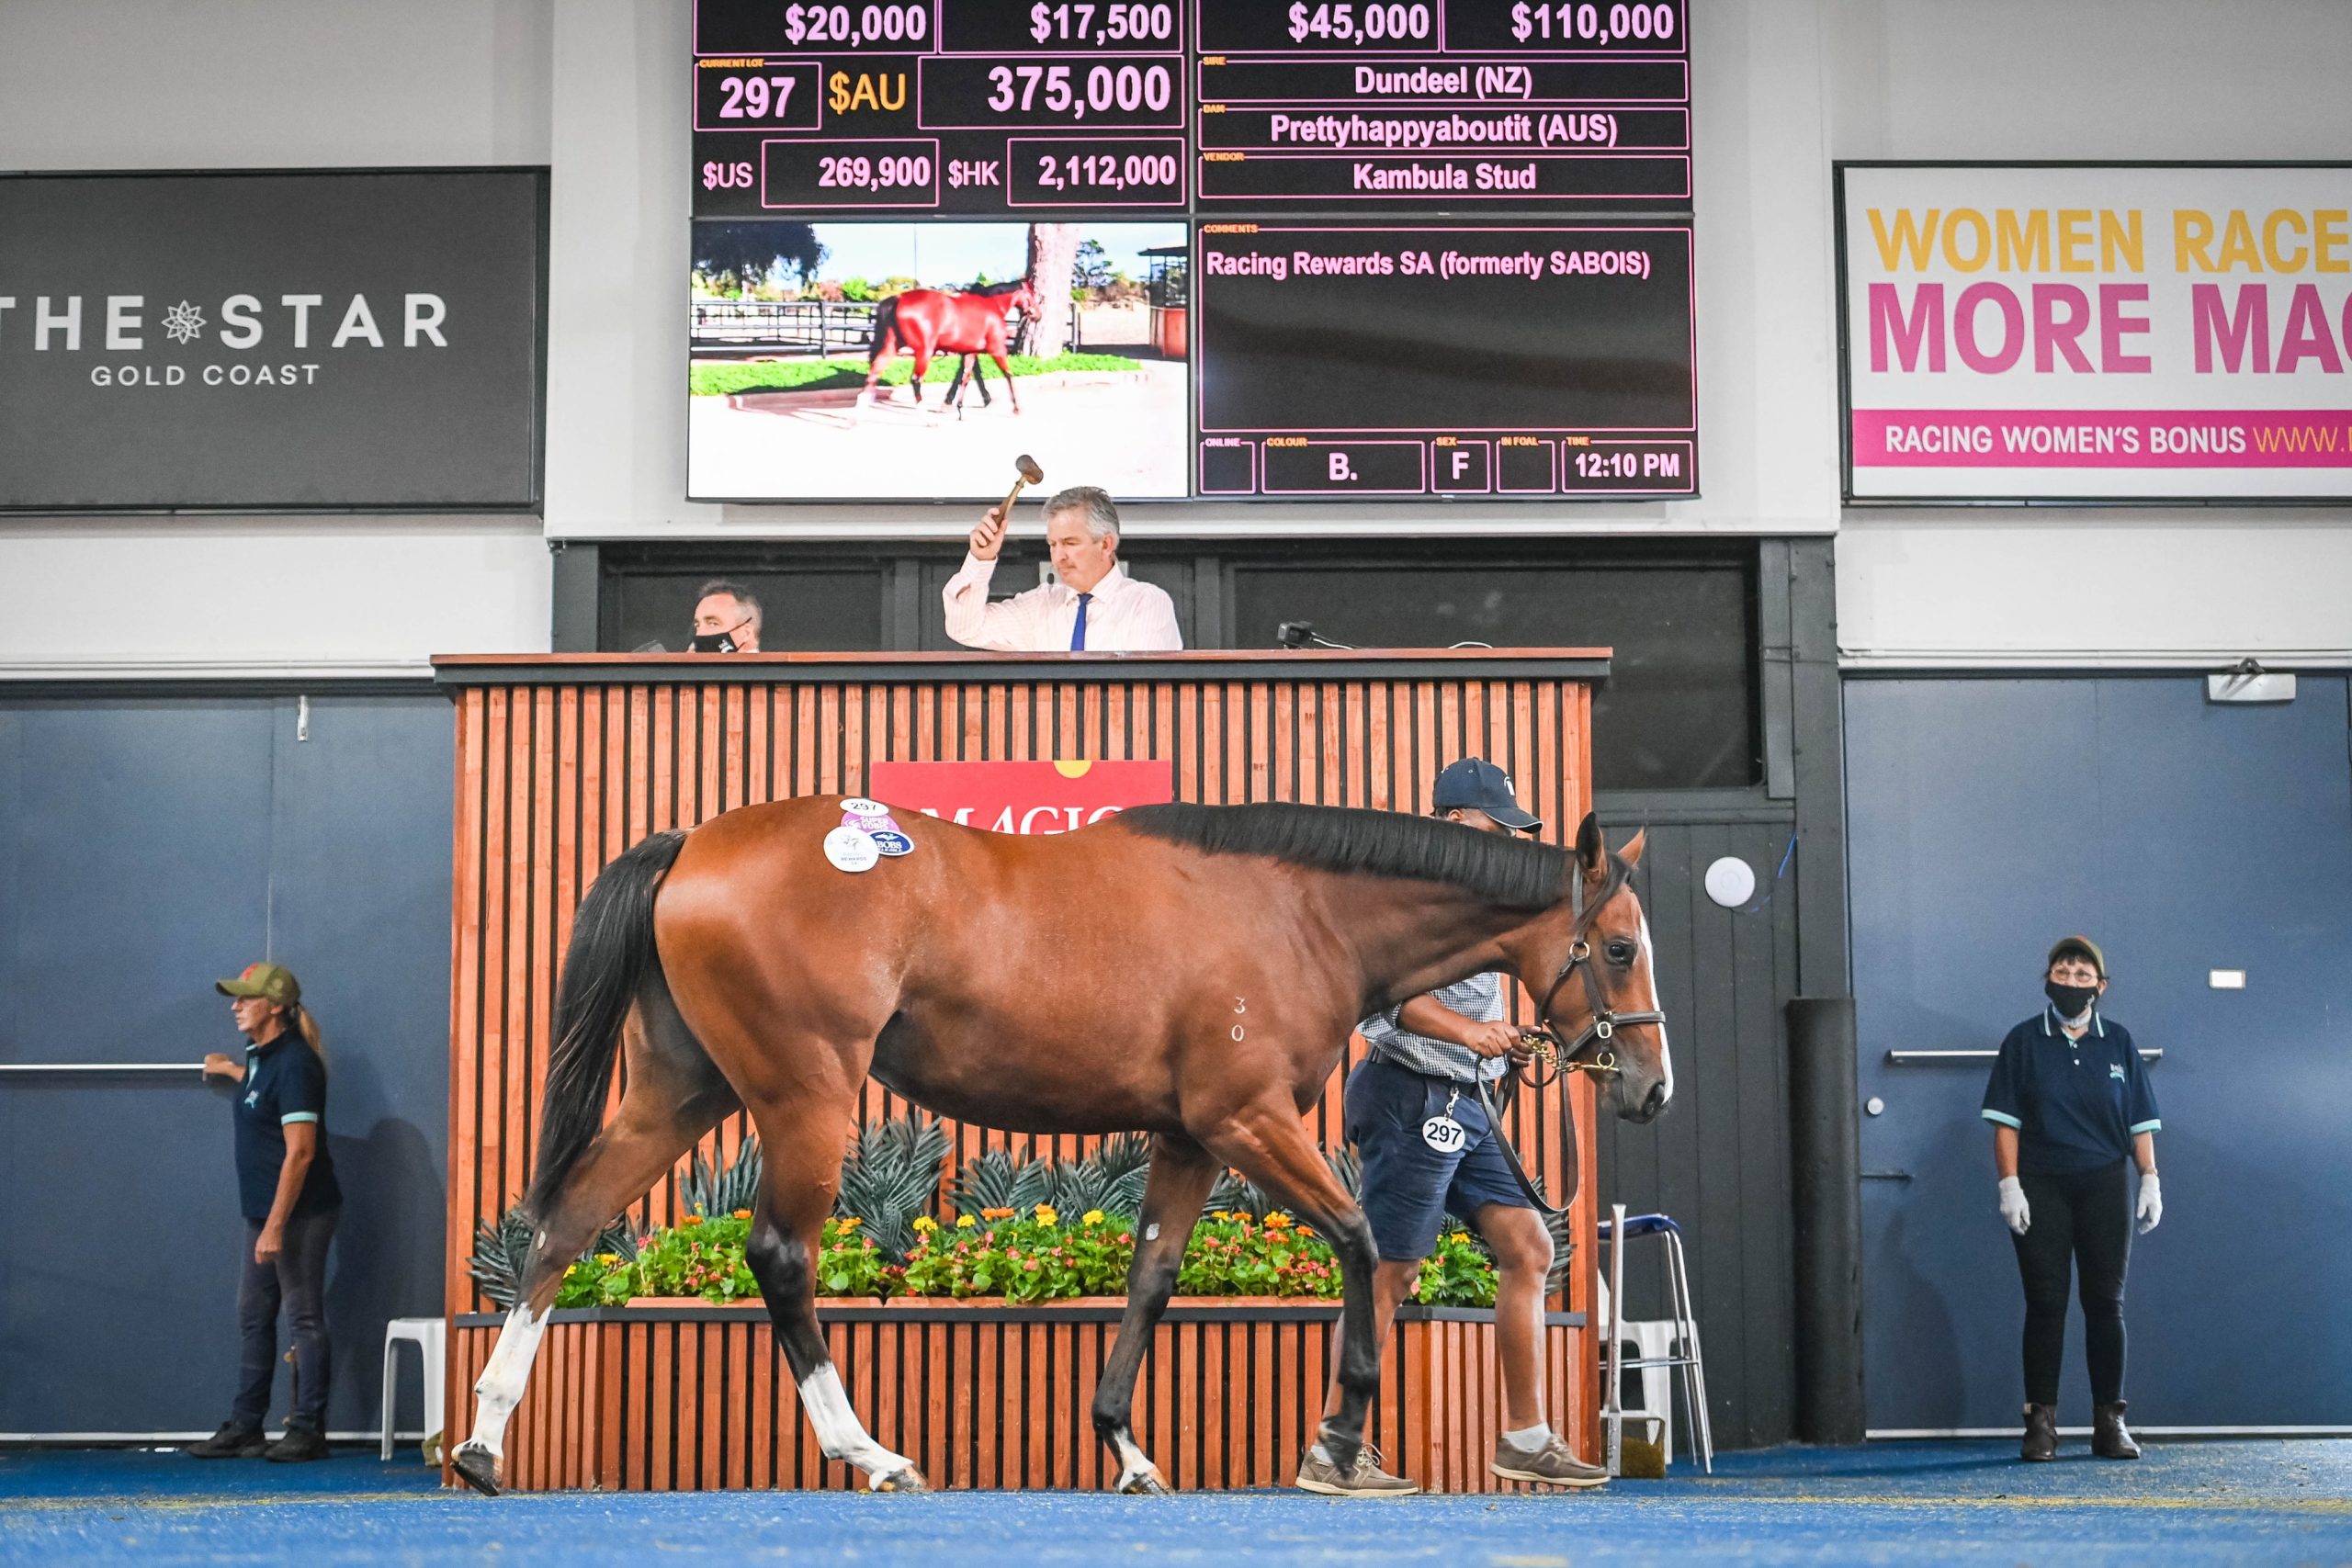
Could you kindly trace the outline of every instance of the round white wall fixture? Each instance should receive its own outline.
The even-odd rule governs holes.
[[[1704,885],[1709,897],[1721,907],[1736,908],[1745,905],[1753,896],[1756,885],[1755,872],[1744,860],[1735,856],[1717,858],[1704,873]]]

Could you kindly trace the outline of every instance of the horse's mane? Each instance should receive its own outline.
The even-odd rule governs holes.
[[[1560,848],[1482,831],[1442,819],[1387,811],[1276,803],[1220,807],[1177,803],[1133,807],[1114,820],[1146,835],[1190,845],[1209,853],[1260,855],[1326,871],[1438,882],[1458,886],[1507,908],[1546,908],[1566,897],[1574,867],[1569,852]]]
[[[1010,282],[968,285],[958,290],[962,295],[982,297],[1001,297],[1017,292],[1027,286],[1024,280],[1014,280]]]

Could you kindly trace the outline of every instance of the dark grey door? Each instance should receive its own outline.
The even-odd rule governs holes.
[[[2111,966],[2109,1013],[2165,1055],[2153,1073],[2165,1125],[2156,1140],[2167,1208],[2161,1228],[2134,1244],[2127,1297],[2132,1416],[2150,1426],[2312,1425],[2352,1422],[2352,1186],[2347,1186],[2347,1097],[2352,1097],[2352,786],[2344,677],[2306,675],[2291,705],[2209,705],[2199,677],[1849,681],[1845,694],[1854,964],[1861,1046],[1860,1094],[1885,1108],[1862,1121],[1869,1424],[1877,1430],[2015,1427],[2021,1397],[2018,1340],[2023,1312],[2009,1241],[1996,1213],[1989,1132],[1977,1114],[1988,1062],[1894,1066],[1889,1051],[1987,1050],[2040,1004],[2041,961],[2055,936],[2083,931],[2104,943]],[[2077,1316],[2071,1325],[2061,1420],[2080,1425],[2089,1411]],[[2245,971],[2244,990],[2212,989],[2215,969]]]
[[[1796,990],[1796,901],[1788,812],[1765,803],[1714,813],[1651,796],[1648,805],[1602,807],[1612,844],[1645,824],[1648,834],[1636,885],[1650,923],[1676,1081],[1674,1100],[1666,1115],[1645,1128],[1605,1119],[1599,1130],[1599,1202],[1625,1202],[1631,1214],[1664,1211],[1682,1227],[1700,1325],[1714,1439],[1722,1448],[1752,1447],[1788,1440],[1792,1418],[1791,1238],[1782,1005]],[[1655,1244],[1636,1241],[1627,1252],[1627,1316],[1644,1320],[1667,1316]],[[1736,909],[1717,906],[1703,888],[1706,867],[1725,855],[1746,860],[1758,879],[1754,896]]]
[[[295,969],[326,1029],[330,1065],[329,1146],[345,1195],[327,1291],[335,1381],[328,1424],[337,1432],[374,1426],[385,1319],[440,1312],[447,1078],[448,937],[453,728],[447,702],[430,694],[311,699],[306,739],[297,696],[10,698],[0,702],[0,1063],[194,1062],[242,1045],[210,982],[267,954]],[[0,1086],[0,1433],[208,1432],[227,1416],[238,1356],[234,1303],[241,1242],[228,1100],[195,1077],[4,1075]],[[415,1424],[414,1372],[408,1373],[406,1426]],[[273,1416],[288,1407],[282,1376]]]

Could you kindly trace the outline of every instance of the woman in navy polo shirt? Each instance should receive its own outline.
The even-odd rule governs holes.
[[[2027,1304],[2023,1340],[2026,1393],[2023,1460],[2052,1461],[2057,1452],[2056,1405],[2071,1273],[2077,1268],[2095,1416],[2093,1452],[2109,1459],[2137,1459],[2141,1452],[2124,1424],[2125,1329],[2121,1302],[2135,1213],[2126,1164],[2138,1165],[2137,1230],[2143,1235],[2156,1227],[2163,1211],[2152,1135],[2161,1125],[2152,1087],[2129,1032],[2103,1016],[2097,1006],[2109,983],[2102,953],[2087,937],[2069,936],[2049,953],[2044,990],[2051,1002],[2037,1017],[2017,1025],[2003,1041],[1984,1094],[1982,1115],[1993,1124],[2001,1214],[2011,1229]]]
[[[342,1199],[323,1134],[326,1079],[317,1023],[301,1002],[299,983],[282,965],[250,964],[237,978],[217,982],[217,989],[232,998],[233,1021],[251,1042],[241,1061],[218,1052],[206,1056],[205,1070],[238,1084],[234,1111],[235,1149],[242,1212],[246,1221],[238,1303],[243,1346],[239,1387],[232,1415],[216,1434],[187,1450],[199,1458],[265,1456],[280,1462],[321,1459],[327,1455],[324,1427],[329,1382],[329,1345],[322,1308],[326,1258]],[[277,1359],[277,1320],[284,1304],[295,1362],[295,1401],[283,1437],[272,1444],[262,1434]]]

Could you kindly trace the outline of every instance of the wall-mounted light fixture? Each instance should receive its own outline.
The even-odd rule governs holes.
[[[2288,703],[2295,700],[2297,677],[2292,673],[2266,671],[2257,660],[2248,656],[2228,671],[2207,675],[2207,693],[2209,703]]]

